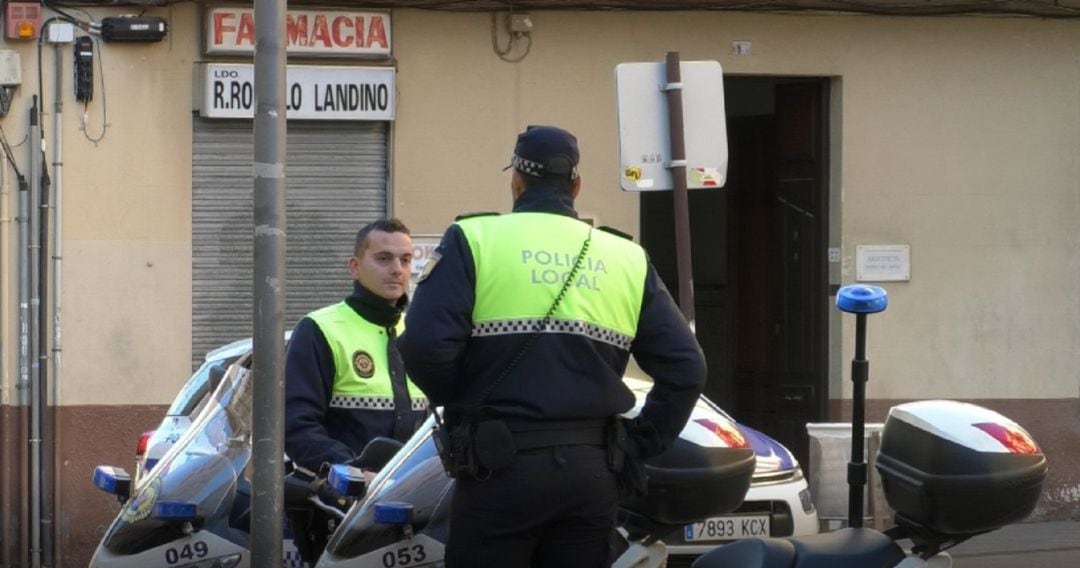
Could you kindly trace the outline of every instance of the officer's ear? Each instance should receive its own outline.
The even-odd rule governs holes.
[[[358,281],[360,276],[360,260],[357,256],[363,252],[358,252],[350,257],[348,261],[348,266],[350,275],[353,279]]]
[[[580,191],[581,185],[581,179],[580,175],[571,180],[568,190],[572,198],[572,199],[576,199]]]
[[[523,194],[526,189],[526,185],[521,173],[515,169],[512,174],[510,189],[511,187],[512,199],[516,202],[519,197]]]

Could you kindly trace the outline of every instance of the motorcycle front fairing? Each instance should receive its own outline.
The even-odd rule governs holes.
[[[396,455],[373,480],[365,499],[351,509],[332,536],[317,566],[321,568],[371,566],[422,566],[442,560],[448,533],[448,512],[453,480],[446,475],[438,456],[432,436],[435,425],[433,417],[429,417]],[[386,503],[406,503],[412,506],[412,521],[407,528],[399,524],[384,524],[376,521],[376,505]]]
[[[251,454],[251,371],[244,366],[251,358],[245,357],[232,366],[219,386],[187,432],[138,486],[123,507],[103,538],[90,564],[91,568],[105,568],[167,566],[219,559],[219,565],[231,567],[247,565],[247,534],[230,524],[237,487]]]
[[[352,508],[332,536],[317,566],[321,568],[400,567],[441,566],[448,534],[450,498],[454,481],[445,474],[433,440],[434,417],[429,417],[398,453],[373,480],[364,500]],[[755,463],[753,451],[733,422],[702,398],[671,450],[646,464],[656,483],[650,482],[650,491],[661,506],[646,501],[621,503],[621,507],[644,516],[648,529],[676,530],[685,522],[727,512],[738,506],[747,490]],[[376,507],[393,503],[412,505],[412,521],[407,525],[376,522]],[[637,395],[638,406],[628,414],[636,415],[644,401],[649,386],[641,380],[627,383]]]

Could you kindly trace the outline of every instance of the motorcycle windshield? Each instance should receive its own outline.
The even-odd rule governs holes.
[[[439,459],[433,439],[434,418],[430,416],[373,481],[363,502],[353,507],[334,533],[327,547],[327,553],[339,559],[354,558],[378,551],[400,540],[403,532],[399,526],[382,524],[375,522],[375,504],[389,502],[401,502],[413,505],[413,530],[442,543],[446,543],[449,501],[453,481],[446,474]]]
[[[167,416],[190,416],[200,402],[208,393],[207,391],[211,388],[210,379],[210,369],[221,361],[205,361],[188,380],[166,413]]]
[[[251,371],[244,366],[250,359],[246,357],[230,367],[225,377],[195,419],[192,425],[133,492],[104,537],[101,544],[116,554],[135,554],[183,537],[186,519],[157,518],[154,513],[154,504],[164,502],[195,504],[195,518],[189,521],[197,529],[227,524],[238,480],[250,458],[251,416]]]

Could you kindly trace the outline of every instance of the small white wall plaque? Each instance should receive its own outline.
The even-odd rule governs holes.
[[[910,281],[910,245],[857,245],[856,250],[856,280],[866,282],[899,281]]]

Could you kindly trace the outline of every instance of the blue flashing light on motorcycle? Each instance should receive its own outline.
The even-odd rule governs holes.
[[[100,489],[107,493],[115,495],[121,503],[126,502],[130,495],[131,483],[131,477],[123,468],[112,466],[101,465],[96,467],[93,474],[93,484]]]
[[[195,503],[179,501],[159,501],[153,504],[151,516],[159,520],[176,521],[193,521],[197,520],[197,507]]]
[[[885,310],[888,305],[887,293],[883,288],[867,285],[849,285],[840,289],[837,294],[837,307],[842,311],[849,313],[864,314],[877,313]]]
[[[399,502],[383,502],[374,504],[374,519],[377,524],[398,525],[408,525],[412,523],[413,517],[413,505],[409,503]]]
[[[360,469],[344,464],[337,464],[331,466],[327,481],[331,488],[340,494],[349,497],[359,497],[364,494],[366,486],[364,475]]]

